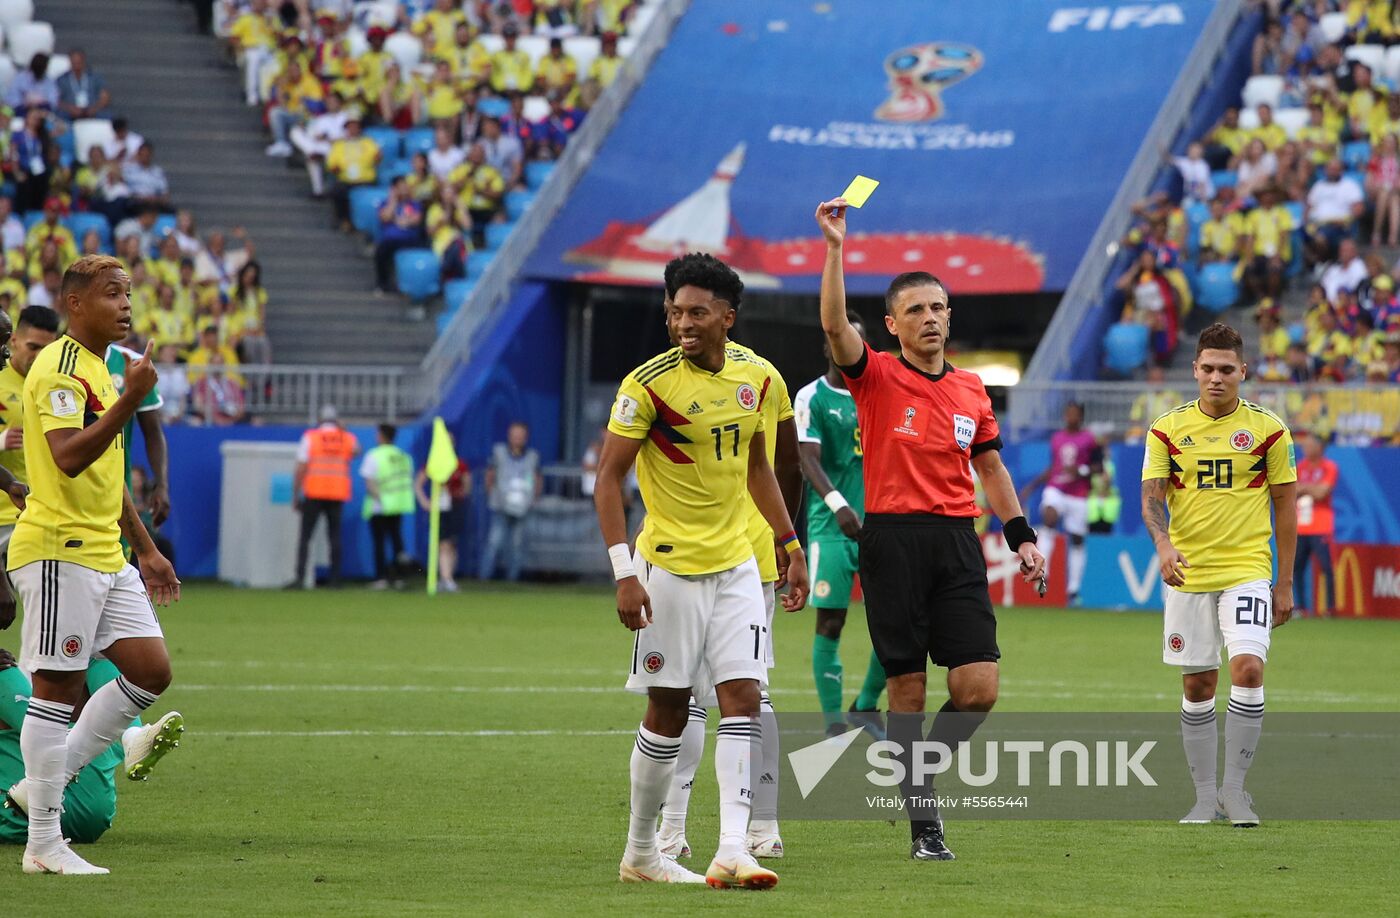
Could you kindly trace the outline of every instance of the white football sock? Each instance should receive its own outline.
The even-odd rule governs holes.
[[[779,737],[775,713],[768,691],[762,691],[760,697],[760,717],[762,732],[762,761],[754,792],[751,819],[751,825],[763,822],[765,832],[777,833],[776,822],[778,818],[778,785],[780,758]]]
[[[669,788],[681,742],[681,737],[664,737],[639,725],[630,764],[631,784],[629,833],[624,859],[630,864],[642,865],[654,863],[659,856],[656,848],[657,816]]]
[[[720,805],[720,832],[719,847],[716,857],[734,857],[744,853],[753,794],[751,767],[754,748],[761,741],[762,725],[758,719],[747,716],[722,717],[717,732],[715,759]]]
[[[25,767],[28,795],[28,851],[33,854],[46,854],[63,843],[60,820],[63,794],[66,784],[64,770],[67,753],[66,742],[74,706],[31,697],[21,730],[20,745]]]
[[[1232,686],[1227,709],[1225,736],[1227,747],[1222,789],[1242,790],[1246,774],[1252,763],[1262,730],[1262,719],[1264,711],[1264,687],[1250,688]]]
[[[662,807],[661,832],[684,834],[689,801],[694,781],[705,748],[707,712],[691,698],[689,718],[681,736],[681,743],[669,792]]]
[[[1070,594],[1077,595],[1080,590],[1087,562],[1087,546],[1083,544],[1075,544],[1071,542],[1068,550],[1067,561],[1067,589]]]
[[[1214,698],[1198,702],[1189,701],[1183,696],[1181,708],[1181,730],[1185,754],[1199,801],[1214,800],[1216,789],[1218,742],[1217,722]]]
[[[158,697],[134,685],[119,675],[116,679],[104,685],[91,696],[68,737],[65,780],[70,780],[100,753],[119,739],[135,718],[155,702]]]

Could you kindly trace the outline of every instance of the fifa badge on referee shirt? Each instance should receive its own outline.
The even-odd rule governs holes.
[[[953,424],[955,439],[959,447],[964,450],[969,448],[975,435],[976,423],[972,418],[959,414],[953,413]]]

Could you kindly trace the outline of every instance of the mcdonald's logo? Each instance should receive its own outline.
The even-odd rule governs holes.
[[[1336,593],[1333,612],[1347,611],[1357,617],[1365,615],[1365,579],[1360,558],[1355,546],[1346,546],[1341,551],[1334,565],[1334,578]],[[1349,598],[1353,604],[1349,606]]]

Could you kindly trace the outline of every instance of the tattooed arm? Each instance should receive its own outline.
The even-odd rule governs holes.
[[[1190,568],[1189,563],[1170,541],[1166,509],[1167,479],[1147,479],[1142,482],[1142,517],[1156,548],[1161,576],[1167,585],[1175,587],[1183,586],[1185,582],[1184,568]]]

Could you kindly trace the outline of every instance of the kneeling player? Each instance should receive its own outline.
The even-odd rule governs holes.
[[[158,761],[178,744],[184,723],[179,712],[170,712],[151,725],[142,725],[138,718],[123,733],[120,740],[103,751],[66,786],[62,801],[61,826],[64,837],[80,843],[94,843],[111,825],[116,809],[115,776],[119,768],[130,780],[145,780]],[[31,686],[9,652],[0,647],[0,789],[4,789],[4,808],[0,810],[0,843],[26,844],[28,833],[28,797],[21,756],[19,729],[27,711]],[[94,660],[86,673],[86,689],[89,695],[117,678],[117,668],[107,660]]]
[[[1182,669],[1184,693],[1181,712],[1183,743],[1196,791],[1196,803],[1181,823],[1207,823],[1221,815],[1240,828],[1259,825],[1244,783],[1261,734],[1264,705],[1263,672],[1273,627],[1286,622],[1292,610],[1292,576],[1296,546],[1296,471],[1291,434],[1274,413],[1237,397],[1245,372],[1242,338],[1230,327],[1217,323],[1201,332],[1194,367],[1201,397],[1155,419],[1147,436],[1142,488],[1142,515],[1156,546],[1162,577],[1168,587],[1164,611],[1164,662]],[[1215,701],[1223,642],[1228,650],[1231,687],[1227,711],[1225,772],[1221,787],[1216,791],[1217,735]],[[1271,534],[1278,545],[1278,580],[1272,584]]]
[[[777,884],[777,875],[760,866],[745,849],[752,798],[751,749],[761,736],[759,684],[765,675],[765,614],[758,567],[746,535],[743,493],[748,492],[791,558],[784,607],[792,612],[806,604],[806,567],[764,448],[763,401],[772,385],[766,365],[729,356],[725,345],[744,286],[732,269],[710,256],[689,254],[667,269],[666,321],[679,346],[642,365],[623,381],[614,406],[597,473],[595,502],[617,582],[617,606],[620,623],[636,633],[627,688],[648,694],[648,707],[631,757],[631,815],[627,847],[618,873],[624,882],[708,883],[717,887],[767,888]],[[721,715],[715,752],[721,811],[719,848],[704,879],[659,854],[656,818],[672,780],[692,687],[700,683],[706,670],[713,680]],[[638,540],[636,561],[628,551],[622,483],[635,459],[648,517]]]

